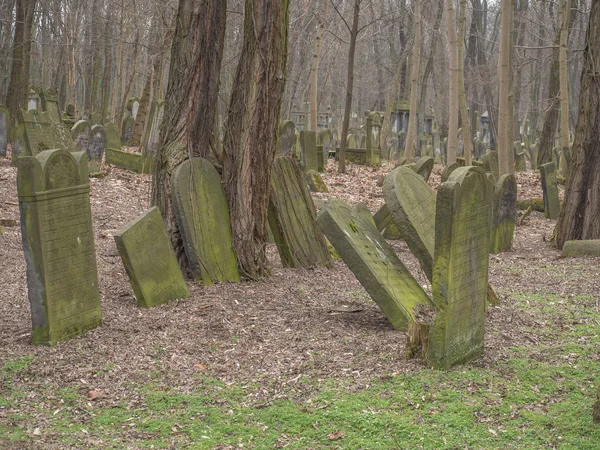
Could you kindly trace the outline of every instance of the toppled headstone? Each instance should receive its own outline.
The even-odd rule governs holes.
[[[305,175],[305,178],[308,184],[310,191],[313,192],[327,193],[328,191],[327,187],[323,180],[321,176],[318,172],[313,170],[309,170]]]
[[[84,120],[78,120],[75,124],[71,129],[71,135],[74,142],[75,147],[75,151],[82,151],[87,153],[89,145],[91,130],[89,122]]]
[[[272,171],[270,199],[268,211],[268,220],[283,266],[290,267],[308,268],[318,266],[328,266],[331,262],[324,236],[315,223],[316,215],[315,209],[306,183],[297,162],[290,158],[282,156],[274,159]]]
[[[433,297],[436,313],[430,326],[427,359],[429,365],[435,368],[445,369],[478,357],[483,353],[484,345],[486,298],[488,282],[489,248],[491,213],[492,185],[488,182],[483,170],[476,167],[461,167],[452,173],[447,181],[438,186],[435,233],[435,254],[432,285]]]
[[[318,170],[317,148],[316,137],[316,132],[312,131],[300,131],[299,138],[300,145],[301,151],[301,158],[303,170],[306,172],[310,170]]]
[[[152,207],[120,230],[114,235],[115,241],[135,294],[139,307],[153,307],[177,299],[190,297],[188,289],[178,264],[158,207]]]
[[[406,330],[410,321],[415,321],[415,310],[421,305],[429,307],[432,303],[426,294],[399,259],[394,251],[380,234],[371,221],[365,219],[341,200],[332,199],[319,214],[317,222],[344,261],[396,329]]]
[[[293,148],[296,140],[296,128],[294,122],[288,120],[281,122],[279,127],[278,140],[278,145],[277,147],[283,156],[291,157],[293,152]]]
[[[376,224],[374,218],[366,204],[362,203],[359,203],[352,206],[353,213],[358,215],[365,221],[370,223],[374,226],[376,227]]]
[[[562,256],[566,258],[566,257],[589,256],[600,256],[600,240],[572,240],[565,242],[562,251]]]
[[[233,250],[228,205],[221,183],[221,178],[214,166],[208,160],[201,158],[192,158],[181,163],[173,172],[171,182],[174,209],[186,254],[193,277],[205,285],[210,285],[218,281],[240,281],[235,254]]]
[[[7,154],[8,137],[8,133],[10,124],[10,115],[7,107],[0,105],[0,158],[5,158]]]
[[[90,141],[87,150],[89,164],[91,171],[99,171],[103,159],[107,144],[107,133],[105,128],[100,125],[95,125],[91,128],[90,135]]]
[[[515,225],[517,192],[517,183],[514,175],[507,174],[502,176],[494,188],[493,215],[491,228],[490,249],[490,253],[499,253],[505,251],[510,250],[512,246]]]
[[[90,205],[87,161],[84,152],[71,153],[65,150],[46,150],[32,157],[19,157],[17,179],[23,248],[27,266],[27,281],[33,328],[32,333],[33,343],[51,345],[80,334],[101,324],[101,312]]]
[[[430,175],[432,171],[434,163],[434,158],[427,156],[423,156],[417,161],[412,168],[414,172],[415,172],[423,177],[425,181],[428,181]]]
[[[556,174],[556,165],[553,161],[545,164],[540,165],[540,171],[543,196],[545,217],[552,219],[557,218],[560,212],[560,207]]]

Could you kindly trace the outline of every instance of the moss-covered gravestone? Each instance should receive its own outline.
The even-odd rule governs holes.
[[[412,168],[414,172],[415,172],[423,177],[425,181],[428,181],[430,175],[432,171],[434,163],[434,158],[427,156],[423,156],[417,161]]]
[[[502,176],[494,188],[493,211],[493,215],[491,228],[490,249],[490,253],[499,253],[505,251],[510,250],[512,246],[515,225],[517,192],[517,183],[514,175],[507,174]]]
[[[398,258],[395,252],[377,230],[372,221],[365,219],[363,215],[340,200],[332,199],[319,214],[317,223],[347,265],[393,325],[398,330],[407,330],[408,323],[415,320],[415,311],[419,305],[431,306],[431,301],[421,287]]]
[[[192,158],[181,163],[173,172],[171,181],[174,210],[183,241],[186,255],[194,278],[208,286],[218,281],[240,281],[235,254],[233,252],[228,205],[221,183],[221,178],[214,166],[208,161],[202,158]]]
[[[90,141],[87,150],[89,164],[91,171],[99,171],[107,145],[107,133],[105,128],[100,125],[95,125],[91,128],[90,137]]]
[[[319,142],[322,147],[323,167],[326,167],[330,152],[333,151],[333,134],[331,130],[327,128],[319,132]]]
[[[52,149],[63,149],[74,152],[75,150],[75,145],[70,135],[63,125],[52,121],[48,113],[34,109],[28,111],[20,110],[20,122],[23,126],[23,130],[25,139],[25,150],[23,154],[30,156],[34,156],[42,151]]]
[[[157,207],[153,207],[118,231],[114,237],[137,300],[138,305],[142,307],[151,307],[177,299],[190,297],[188,289],[178,264],[160,213]]]
[[[83,151],[87,153],[88,148],[90,140],[91,128],[89,122],[84,120],[78,120],[75,124],[71,129],[71,135],[74,142],[75,147],[75,151]]]
[[[121,141],[119,135],[118,127],[114,123],[110,122],[106,124],[107,142],[107,149],[111,149],[120,150],[121,148]]]
[[[87,160],[84,152],[71,153],[65,150],[48,150],[38,153],[35,157],[19,157],[17,178],[23,249],[27,266],[27,281],[33,328],[32,333],[33,343],[51,345],[80,334],[101,324],[101,312],[90,205]]]
[[[553,161],[542,165],[540,165],[540,171],[543,194],[544,207],[545,217],[552,219],[557,218],[560,212],[560,207],[556,174],[556,165]]]
[[[493,173],[496,180],[499,178],[498,155],[497,151],[488,150],[482,157],[483,167],[485,171]]]
[[[121,131],[121,145],[127,146],[130,142],[132,137],[133,131],[133,127],[136,119],[132,116],[128,116],[123,119]]]
[[[293,148],[296,141],[296,128],[294,122],[287,120],[280,123],[278,134],[278,144],[277,146],[278,152],[285,156],[291,157],[293,152]]]
[[[454,162],[444,167],[441,174],[441,182],[446,182],[449,177],[451,173],[459,167],[461,167],[459,163],[458,162]]]
[[[8,134],[10,123],[10,115],[7,107],[0,105],[0,158],[5,158],[7,153],[8,138]]]
[[[347,148],[353,148],[351,149],[358,148],[357,145],[356,138],[353,134],[349,134],[347,137]]]
[[[435,230],[435,254],[432,285],[433,297],[436,313],[430,326],[427,359],[429,365],[435,368],[445,369],[457,364],[468,361],[481,355],[484,347],[486,296],[488,283],[489,241],[490,237],[492,186],[488,181],[483,170],[476,167],[461,167],[452,173],[447,181],[438,187]]]
[[[328,191],[327,187],[324,182],[320,174],[317,171],[311,170],[305,173],[305,178],[311,192],[327,193]]]
[[[305,268],[320,266],[329,266],[331,262],[330,255],[323,234],[315,223],[316,215],[315,208],[306,183],[297,162],[290,158],[283,156],[274,159],[272,171],[270,199],[268,211],[268,220],[283,266]]]
[[[312,131],[300,131],[299,138],[300,142],[302,167],[305,172],[312,170],[318,171],[317,145],[316,140],[316,132]]]
[[[564,243],[562,251],[562,256],[566,258],[568,257],[589,256],[600,256],[600,240],[571,240]]]

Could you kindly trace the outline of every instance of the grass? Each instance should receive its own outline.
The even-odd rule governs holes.
[[[484,367],[464,366],[445,372],[426,369],[403,375],[394,374],[371,380],[360,388],[350,379],[316,379],[304,376],[274,394],[275,386],[239,382],[228,385],[206,376],[199,377],[197,388],[191,392],[181,392],[170,387],[159,371],[154,384],[132,387],[126,396],[109,405],[88,402],[85,392],[69,387],[58,389],[36,387],[35,417],[19,412],[19,406],[32,392],[25,375],[34,358],[27,357],[5,362],[0,369],[3,391],[0,397],[0,443],[10,448],[22,448],[42,439],[72,448],[221,448],[342,448],[347,449],[482,448],[531,449],[535,448],[596,449],[600,447],[600,428],[592,423],[591,410],[600,371],[600,316],[591,297],[562,298],[543,294],[522,294],[514,298],[516,307],[565,326],[554,325],[531,330],[540,341],[539,345],[514,346],[500,362]],[[164,349],[156,347],[156,358],[163,356]],[[34,428],[40,428],[38,437],[32,433]]]

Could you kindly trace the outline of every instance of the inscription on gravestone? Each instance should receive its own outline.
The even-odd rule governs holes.
[[[306,172],[310,170],[318,171],[317,145],[316,144],[316,132],[312,131],[301,131],[299,136],[300,140],[301,152],[301,158],[303,169]]]
[[[46,150],[33,157],[23,157],[19,159],[19,167],[17,179],[23,248],[27,265],[27,281],[33,328],[32,335],[34,343],[50,345],[82,333],[101,324],[101,312],[90,205],[87,163],[84,152],[73,153],[63,150]]]
[[[50,116],[46,112],[35,110],[26,111],[20,110],[26,145],[26,154],[32,156],[36,155],[43,150],[54,149],[65,149],[69,151],[75,151],[75,146],[68,132],[61,124],[51,121]]]
[[[71,129],[71,133],[74,143],[75,147],[75,151],[83,151],[87,153],[90,141],[91,128],[89,122],[83,120],[79,120]]]
[[[91,138],[88,146],[87,153],[90,167],[92,171],[99,171],[107,145],[107,136],[106,129],[100,125],[94,125],[91,129]]]
[[[553,161],[542,165],[540,165],[540,171],[543,194],[544,210],[546,217],[552,219],[557,218],[560,212],[560,207],[556,174],[556,165]]]
[[[514,175],[505,174],[501,177],[494,189],[493,213],[490,243],[490,253],[499,253],[504,251],[511,250],[515,225],[517,193],[517,183]]]

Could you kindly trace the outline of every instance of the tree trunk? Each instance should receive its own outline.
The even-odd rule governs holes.
[[[137,62],[138,57],[139,53],[140,43],[140,34],[138,28],[136,35],[133,53],[132,58],[132,62],[131,73],[129,79],[125,82],[125,76],[123,79],[122,89],[121,94],[121,102],[116,114],[116,122],[121,130],[121,124],[126,106],[127,105],[128,97],[135,79]]]
[[[468,113],[464,78],[464,45],[466,26],[466,0],[460,0],[458,36],[457,48],[458,54],[458,90],[460,113],[462,121],[462,134],[463,138],[465,165],[471,165],[472,155],[472,139],[470,123],[470,118]]]
[[[454,0],[446,0],[446,9],[447,27],[449,51],[449,120],[447,144],[447,165],[456,162],[458,137],[458,74],[459,70],[458,63],[458,44],[456,30]]]
[[[318,69],[321,57],[323,37],[327,15],[329,0],[323,0],[322,8],[320,17],[318,19],[317,33],[315,41],[315,48],[312,59],[312,64],[310,78],[310,130],[317,131],[317,125],[318,105],[317,101],[318,81]]]
[[[510,13],[512,0],[502,0],[501,5],[501,21],[500,44],[498,62],[498,78],[499,88],[498,101],[499,105],[498,120],[498,164],[500,176],[509,173],[508,151],[512,151],[512,139],[509,139],[509,112],[510,78],[510,33],[512,17]]]
[[[237,257],[240,273],[247,278],[256,279],[267,274],[267,261],[265,247],[267,236],[267,210],[269,199],[271,168],[276,149],[277,132],[281,102],[284,93],[288,42],[289,0],[272,1],[266,0],[245,0],[244,41],[232,90],[225,132],[223,155],[223,181],[230,211],[233,247]]]
[[[180,0],[177,16],[171,56],[171,68],[168,84],[167,103],[161,131],[160,145],[157,154],[152,185],[152,204],[159,207],[181,266],[188,273],[187,262],[172,204],[171,185],[171,174],[180,163],[193,156],[206,156],[210,146],[219,85],[219,75],[223,48],[226,11],[226,0]]]
[[[573,147],[572,169],[566,189],[564,205],[558,219],[556,231],[556,245],[561,249],[567,240],[600,239],[600,81],[597,65],[600,60],[600,2],[594,1],[591,6],[586,42],[579,100],[579,112]]]
[[[407,132],[404,155],[407,163],[411,163],[413,159],[415,143],[417,116],[418,83],[420,71],[421,49],[422,44],[421,33],[421,23],[420,0],[415,0],[414,5],[414,36],[412,66],[411,94],[408,131]],[[418,113],[423,115],[424,111]]]
[[[560,110],[560,139],[563,159],[569,150],[569,104],[567,72],[567,56],[569,33],[570,11],[571,4],[570,0],[560,0],[559,4],[561,21],[559,57]],[[563,175],[568,175],[568,166],[563,167]],[[568,163],[568,159],[565,159],[565,163]]]

